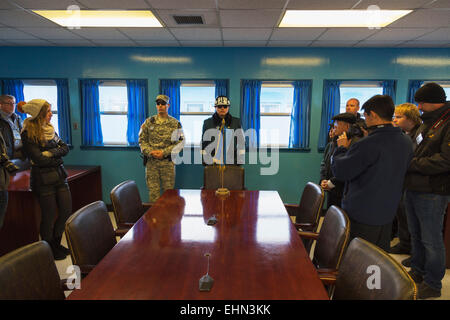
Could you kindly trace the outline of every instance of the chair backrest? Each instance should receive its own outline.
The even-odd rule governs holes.
[[[143,214],[145,212],[139,192],[138,188],[135,182],[136,181],[128,180],[121,183],[113,188],[110,194],[111,201],[113,206],[114,213],[117,224],[126,223],[135,223]]]
[[[349,219],[344,211],[340,208],[332,205],[326,212],[315,247],[313,261],[315,265],[319,268],[338,269],[343,255],[349,239],[350,225]]]
[[[414,282],[404,268],[384,251],[378,247],[360,238],[354,238],[348,247],[338,272],[333,299],[392,300],[405,300],[416,299],[417,290]]]
[[[66,236],[71,254],[73,264],[81,266],[86,265],[95,265],[113,248],[116,243],[114,230],[106,206],[103,201],[96,201],[76,211],[67,221],[65,227]]]
[[[318,223],[324,200],[324,193],[320,186],[312,182],[308,182],[303,190],[298,209],[296,217],[296,223]]]
[[[226,165],[224,170],[223,181],[223,187],[224,187],[230,190],[244,190],[245,188],[244,178],[245,176],[244,168],[242,166],[232,165]],[[222,176],[220,172],[220,166],[216,165],[209,166],[204,166],[204,189],[217,189],[222,187]]]
[[[17,249],[1,257],[0,258],[0,300],[41,300],[45,299],[50,300],[58,300],[66,298],[60,284],[60,279],[50,247],[45,241],[39,241]]]

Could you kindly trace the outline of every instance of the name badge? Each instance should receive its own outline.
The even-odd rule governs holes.
[[[416,138],[416,142],[418,146],[423,140],[422,134],[420,133]]]
[[[14,135],[14,139],[16,140],[20,140],[21,138],[20,133],[17,131],[13,131]]]

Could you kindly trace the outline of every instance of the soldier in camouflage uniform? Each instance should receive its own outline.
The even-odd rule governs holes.
[[[143,155],[146,168],[146,180],[149,191],[149,199],[152,204],[160,197],[161,186],[164,191],[174,188],[175,178],[175,169],[171,155],[179,153],[183,147],[184,143],[184,136],[182,130],[181,124],[178,120],[168,115],[169,101],[169,97],[165,95],[158,95],[156,99],[156,106],[158,114],[147,119],[142,125],[139,134],[139,144]]]

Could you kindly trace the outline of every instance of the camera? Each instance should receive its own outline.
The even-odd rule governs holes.
[[[4,153],[1,153],[0,156],[0,165],[4,167],[10,174],[14,174],[15,172],[19,171],[19,167],[18,167],[13,163],[9,160],[8,156]]]

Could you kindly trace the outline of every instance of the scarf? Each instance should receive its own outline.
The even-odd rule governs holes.
[[[42,128],[43,128],[44,136],[45,140],[47,141],[52,140],[55,136],[55,130],[52,124],[50,123],[46,124],[44,124]]]

